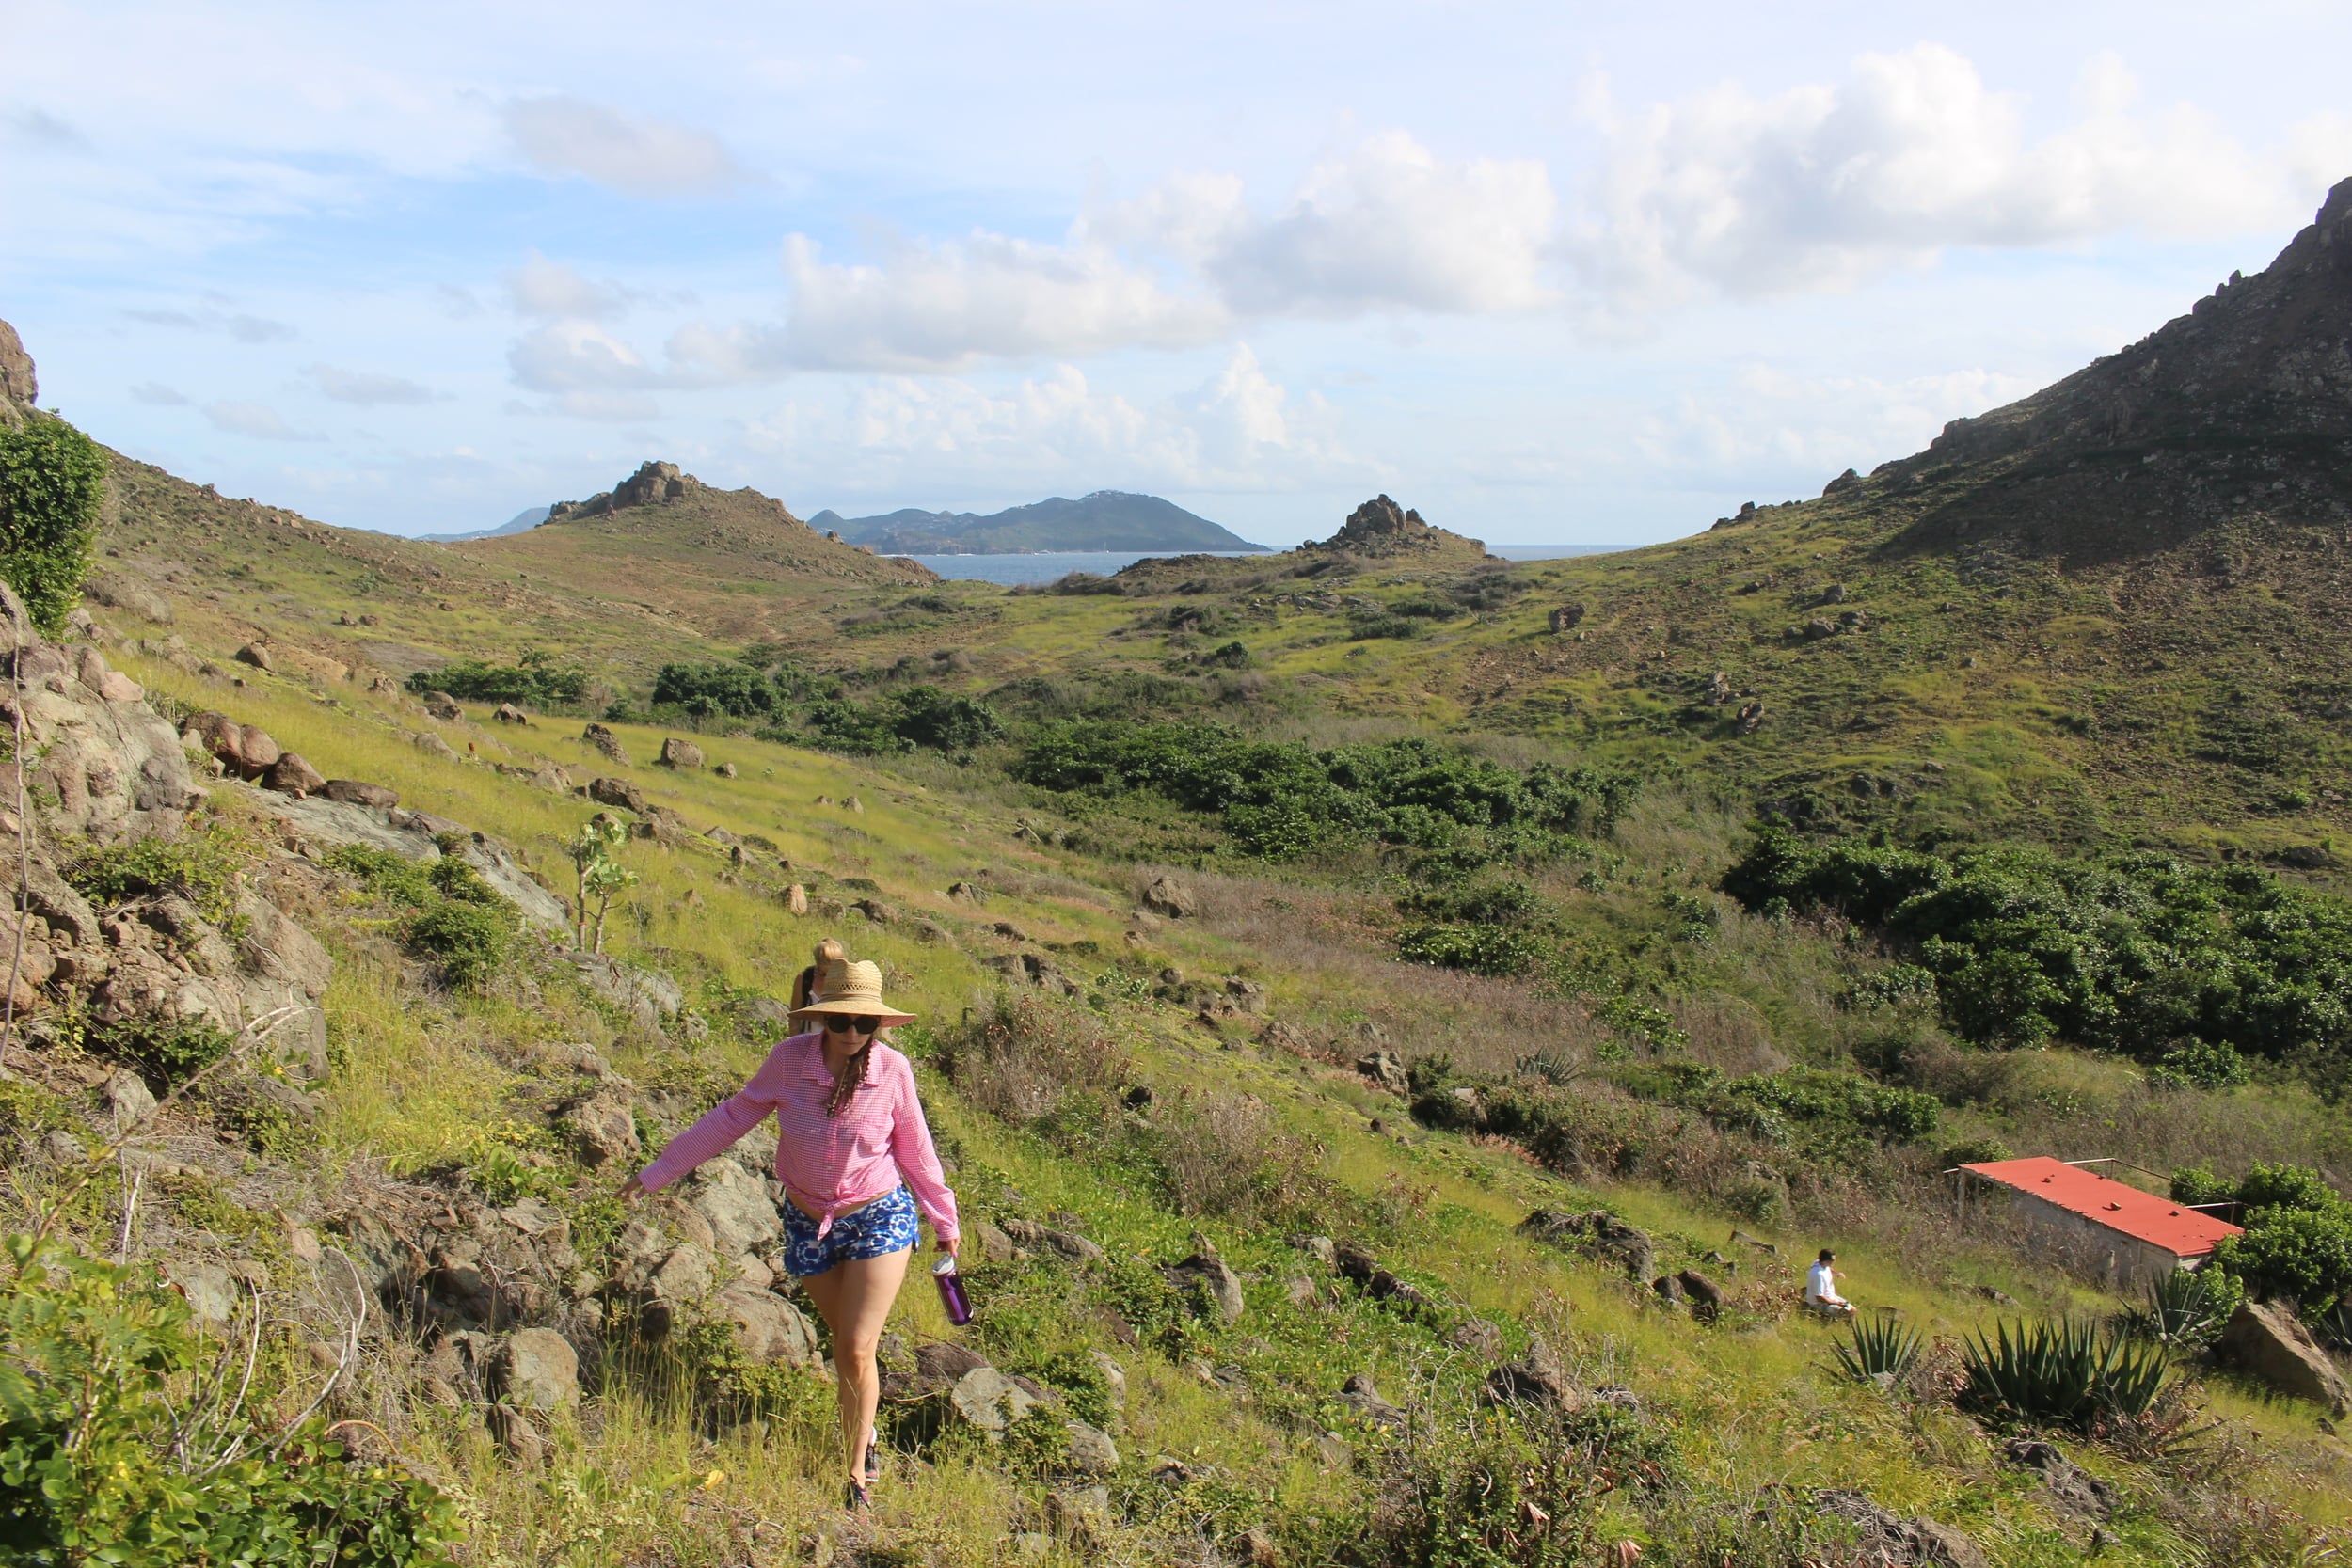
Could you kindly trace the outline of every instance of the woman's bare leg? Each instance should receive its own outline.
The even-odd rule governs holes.
[[[862,1483],[867,1436],[873,1428],[879,1402],[878,1343],[909,1266],[911,1248],[877,1258],[840,1263],[823,1274],[804,1277],[803,1282],[832,1332],[837,1392],[848,1477]]]

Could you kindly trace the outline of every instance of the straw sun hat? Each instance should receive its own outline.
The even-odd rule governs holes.
[[[893,1007],[882,999],[882,976],[879,965],[870,961],[834,961],[824,964],[815,988],[817,999],[793,1013],[795,1019],[818,1019],[826,1015],[869,1016],[879,1019],[884,1027],[909,1023],[916,1016]]]

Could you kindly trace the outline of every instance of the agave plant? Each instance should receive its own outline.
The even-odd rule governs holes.
[[[1999,1324],[1994,1337],[1974,1336],[1963,1345],[1962,1358],[1966,1380],[1963,1400],[1982,1410],[2042,1424],[2061,1425],[2087,1433],[2104,1418],[2143,1418],[2157,1407],[2170,1388],[2169,1358],[2165,1346],[2103,1331],[2091,1323],[2070,1320],[2044,1321],[2029,1324]]]
[[[1921,1334],[1890,1318],[1852,1323],[1848,1339],[1834,1343],[1833,1349],[1845,1372],[1859,1382],[1905,1381],[1922,1354],[1926,1344]]]
[[[2233,1279],[2214,1270],[2180,1271],[2168,1274],[2149,1285],[2142,1304],[2124,1312],[2122,1324],[2127,1332],[2181,1353],[2200,1351],[2218,1335],[2243,1296],[2243,1288]]]

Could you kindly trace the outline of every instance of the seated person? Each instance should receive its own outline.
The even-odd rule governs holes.
[[[1807,1310],[1828,1316],[1848,1317],[1854,1315],[1856,1308],[1836,1292],[1834,1268],[1835,1253],[1824,1247],[1808,1272],[1804,1288],[1804,1306]]]

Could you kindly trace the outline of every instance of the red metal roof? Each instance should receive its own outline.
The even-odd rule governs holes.
[[[1961,1168],[1987,1180],[2042,1199],[2105,1226],[2183,1257],[2203,1257],[2220,1239],[2242,1233],[2239,1227],[2097,1173],[2095,1167],[2071,1165],[2049,1156],[1967,1164]]]

